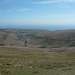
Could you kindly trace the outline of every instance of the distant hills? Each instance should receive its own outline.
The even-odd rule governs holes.
[[[28,38],[29,37],[37,33],[44,32],[49,32],[47,30],[33,29],[0,29],[0,42],[1,46],[3,44],[6,46],[12,46],[10,45],[15,46],[24,46],[24,41],[27,36],[27,40]],[[28,39],[27,41],[29,41]]]
[[[66,46],[71,47],[75,46],[75,30],[70,30],[58,31],[54,31],[40,30],[36,29],[38,30],[32,29],[3,29],[5,30],[0,30],[0,44],[4,44],[6,46],[24,46],[24,41],[26,37],[27,45],[29,47],[38,47],[42,48],[51,47],[61,47]]]
[[[56,31],[48,32],[38,33],[31,38],[36,41],[37,40],[39,44],[43,45],[40,47],[59,47],[68,46],[72,47],[75,46],[75,30],[65,30],[63,31]]]

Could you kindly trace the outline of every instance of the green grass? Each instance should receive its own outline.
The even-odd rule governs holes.
[[[45,52],[41,53],[43,52],[29,51],[20,49],[12,48],[0,47],[0,75],[75,75],[75,53],[43,53]]]

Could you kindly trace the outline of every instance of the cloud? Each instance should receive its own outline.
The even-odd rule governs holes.
[[[60,0],[63,2],[75,2],[75,0]]]
[[[21,9],[17,9],[11,10],[7,10],[8,12],[17,11],[26,11],[31,9],[27,8],[23,8]]]
[[[57,0],[52,1],[48,0],[50,1],[45,1],[33,2],[33,4],[46,4],[53,3],[57,3],[59,1]]]
[[[26,11],[30,9],[28,8],[25,8],[16,10],[17,11]]]
[[[0,11],[0,14],[8,12],[21,12],[26,11],[31,9],[28,8],[21,8],[23,9],[18,9],[10,10]]]
[[[33,2],[33,4],[45,4],[56,3],[67,2],[75,2],[75,0],[49,0],[47,1],[48,0],[44,1]]]

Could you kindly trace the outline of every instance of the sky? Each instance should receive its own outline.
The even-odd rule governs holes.
[[[14,28],[18,28],[16,27],[22,28],[26,28],[24,27],[31,28],[35,28],[40,29],[38,28],[55,30],[60,29],[75,29],[75,0],[0,0],[0,27],[9,28],[7,27]]]

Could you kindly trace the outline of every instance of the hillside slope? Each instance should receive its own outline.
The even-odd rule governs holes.
[[[67,40],[75,40],[75,30],[66,30],[62,31],[57,31],[47,32],[36,34],[36,36],[41,37],[47,37],[52,39],[56,39]]]
[[[41,44],[41,47],[62,47],[62,46],[69,46],[72,47],[72,46],[75,46],[75,30],[65,30],[65,31],[53,31],[53,32],[44,32],[44,33],[37,33],[36,35],[33,36],[33,37],[31,37],[32,40],[36,41],[36,44]],[[37,43],[37,42],[39,42]],[[36,40],[37,40],[37,41]],[[35,42],[34,42],[35,43]]]
[[[0,30],[0,46],[4,45],[7,46],[24,46],[25,38],[29,43],[28,37],[29,37],[37,33],[43,32],[47,32],[47,30],[42,30],[36,29],[38,30],[32,29],[2,29],[4,30]]]
[[[24,30],[20,29],[9,29],[5,30],[0,30],[0,44],[4,44],[6,46],[24,46],[25,38],[27,42],[27,46],[30,47],[38,47],[42,48],[51,47],[65,47],[63,46],[71,47],[75,46],[75,30],[71,30],[59,31],[52,31],[48,32],[50,31],[38,30],[26,30],[22,29]]]

